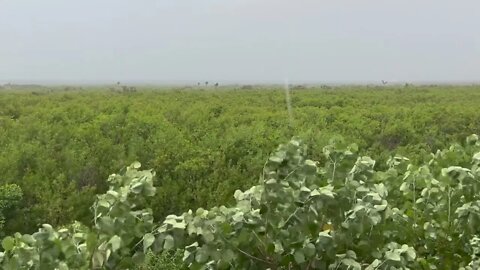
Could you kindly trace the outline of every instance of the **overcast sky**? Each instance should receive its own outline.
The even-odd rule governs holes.
[[[0,0],[0,82],[14,81],[45,82],[108,82],[112,81],[179,82],[211,81],[228,82],[283,82],[286,78],[298,82],[376,82],[383,79],[393,81],[480,81],[480,0],[349,0],[152,0]]]

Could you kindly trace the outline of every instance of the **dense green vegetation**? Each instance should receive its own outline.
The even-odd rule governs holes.
[[[4,236],[3,233],[3,228],[5,221],[5,214],[13,208],[16,207],[21,200],[23,195],[22,191],[18,185],[14,184],[6,184],[1,186],[0,187],[0,236]]]
[[[343,135],[348,141],[356,142],[364,154],[375,156],[381,169],[390,155],[397,153],[409,156],[415,164],[430,159],[428,154],[480,131],[480,115],[477,104],[480,104],[480,87],[438,87],[342,87],[330,89],[300,89],[292,91],[293,125],[289,124],[283,89],[266,88],[249,90],[221,89],[206,91],[182,89],[172,90],[140,89],[136,92],[121,93],[102,89],[66,90],[54,89],[50,91],[45,89],[10,92],[4,90],[0,95],[0,184],[17,184],[23,190],[23,198],[17,206],[4,213],[6,220],[3,233],[31,232],[45,222],[57,226],[78,220],[86,224],[91,224],[90,206],[95,198],[94,194],[105,192],[108,186],[105,180],[109,174],[137,160],[158,173],[157,194],[146,202],[153,210],[154,217],[159,220],[172,213],[178,214],[189,209],[233,203],[231,195],[237,189],[246,189],[257,182],[265,161],[272,149],[296,135],[300,136],[309,147],[312,159],[323,161],[322,148],[333,134]]]
[[[406,157],[396,156],[389,159],[385,170],[377,170],[376,161],[367,156],[359,156],[357,144],[347,144],[341,139],[334,139],[322,149],[324,161],[314,161],[308,158],[307,146],[297,139],[279,147],[270,157],[264,165],[259,184],[244,191],[237,190],[234,194],[235,204],[230,207],[223,206],[186,212],[179,216],[170,214],[163,222],[154,221],[151,209],[146,208],[146,198],[155,196],[154,173],[150,170],[139,170],[141,163],[135,162],[119,174],[113,174],[108,178],[109,190],[98,197],[92,207],[93,219],[91,226],[75,223],[56,230],[46,223],[34,235],[17,233],[3,239],[1,244],[4,250],[0,255],[2,269],[130,269],[135,266],[139,269],[307,269],[383,269],[457,269],[472,270],[480,268],[480,193],[480,143],[478,135],[470,135],[463,145],[457,144],[431,155],[427,163],[415,167]],[[181,262],[178,256],[183,251]]]

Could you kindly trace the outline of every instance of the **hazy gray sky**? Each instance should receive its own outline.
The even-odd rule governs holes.
[[[407,81],[480,81],[480,1],[476,0],[349,0],[314,1],[310,0],[86,0],[77,1],[56,0],[0,0],[0,81],[69,81],[73,82],[146,81],[197,81],[243,82],[248,81],[281,82],[286,78],[297,82],[368,81],[390,80]]]

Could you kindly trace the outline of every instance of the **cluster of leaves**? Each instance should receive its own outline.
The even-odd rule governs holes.
[[[324,165],[306,158],[306,146],[294,139],[289,144],[281,146],[270,158],[265,165],[260,185],[251,188],[244,192],[239,191],[235,193],[236,205],[232,207],[216,207],[209,210],[199,209],[195,212],[190,211],[180,216],[170,215],[157,231],[159,235],[153,245],[154,250],[169,249],[175,247],[185,248],[184,261],[192,269],[289,269],[293,268],[298,269],[388,269],[392,267],[403,268],[416,264],[416,253],[414,247],[407,245],[400,232],[404,225],[397,221],[405,216],[400,210],[389,205],[388,200],[388,189],[386,184],[375,178],[374,161],[367,157],[355,158],[356,144],[341,148],[336,141],[324,148],[324,155],[329,159]]]
[[[186,212],[179,216],[170,214],[161,224],[155,223],[151,210],[145,207],[145,198],[155,195],[152,171],[139,171],[140,163],[134,163],[122,174],[109,176],[110,190],[99,196],[93,206],[94,224],[89,228],[78,223],[56,230],[46,224],[36,233],[7,237],[2,242],[1,266],[5,269],[127,269],[143,261],[146,254],[162,254],[156,262],[150,257],[149,263],[165,262],[181,270],[177,256],[169,257],[167,252],[183,251],[182,264],[190,269],[450,269],[477,269],[479,264],[480,236],[480,142],[477,135],[470,135],[463,146],[458,144],[432,154],[429,162],[418,166],[411,164],[406,157],[396,156],[388,160],[386,170],[376,169],[376,162],[369,157],[358,155],[358,145],[345,143],[340,139],[335,139],[323,148],[324,161],[314,161],[307,158],[307,146],[297,139],[279,147],[265,163],[259,184],[244,191],[237,190],[234,195],[235,202],[231,207],[223,206]],[[148,264],[140,267],[148,269]]]
[[[143,261],[145,252],[138,247],[145,239],[144,235],[154,228],[152,212],[144,206],[145,198],[153,196],[156,190],[153,184],[154,173],[148,170],[139,172],[140,163],[134,163],[121,175],[115,174],[111,175],[108,180],[110,187],[106,193],[98,196],[92,208],[94,215],[94,223],[91,228],[77,222],[57,230],[48,224],[44,224],[37,232],[31,235],[17,233],[13,236],[9,236],[3,239],[2,244],[4,252],[0,254],[2,269],[130,269],[136,264]]]

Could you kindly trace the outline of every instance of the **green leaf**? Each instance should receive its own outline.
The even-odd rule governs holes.
[[[235,253],[232,250],[228,249],[226,250],[221,252],[221,257],[223,261],[228,262],[232,261],[235,257]]]
[[[400,262],[401,260],[400,253],[396,250],[392,251],[388,251],[385,253],[385,257],[386,259],[391,261]]]
[[[143,240],[143,247],[144,253],[146,253],[149,247],[154,243],[155,239],[154,235],[152,233],[148,233],[144,235]]]
[[[137,161],[133,163],[132,163],[131,167],[135,169],[139,169],[141,167],[141,163]]]
[[[198,263],[202,264],[208,261],[209,256],[204,248],[202,248],[197,251],[195,255],[195,261]]]
[[[268,185],[276,184],[277,182],[277,180],[275,179],[270,179],[266,181],[265,184]]]
[[[214,234],[210,231],[206,230],[203,233],[203,237],[205,241],[206,242],[208,243],[213,241],[215,238]]]
[[[274,252],[278,254],[282,254],[284,251],[284,249],[280,241],[278,241],[278,240],[274,242]]]
[[[400,187],[400,191],[404,192],[408,190],[409,190],[409,183],[405,182],[403,182]]]
[[[57,269],[60,270],[67,270],[69,269],[68,265],[64,262],[60,262]]]
[[[104,263],[105,257],[100,251],[95,251],[95,253],[93,255],[92,260],[93,268],[102,268]]]
[[[22,240],[22,241],[31,245],[33,245],[35,242],[36,241],[33,236],[28,234],[25,234],[21,236]]]
[[[194,254],[192,252],[186,249],[185,248],[184,254],[182,260],[183,262],[188,263],[189,263],[189,260],[193,257],[190,255]]]
[[[374,211],[369,217],[373,225],[376,225],[380,223],[382,219],[380,215],[375,213]]]
[[[358,262],[351,258],[345,258],[341,260],[342,264],[346,265],[347,266],[352,269],[361,270],[361,266]]]
[[[472,144],[476,143],[479,139],[478,135],[477,134],[473,134],[469,136],[468,136],[466,140],[468,144]]]
[[[176,222],[171,226],[174,228],[181,229],[185,229],[187,224],[186,223],[183,219],[181,222]]]
[[[271,161],[278,164],[282,162],[283,160],[283,158],[276,156],[272,156],[268,159]]]
[[[320,196],[322,194],[316,189],[314,190],[310,193],[311,198],[312,197]]]
[[[5,251],[9,251],[12,250],[15,244],[15,239],[13,237],[7,236],[9,237],[5,237],[2,241],[2,246]]]
[[[169,250],[173,248],[174,246],[174,239],[171,235],[167,235],[165,238],[164,247],[164,249]]]
[[[311,243],[307,243],[303,250],[306,257],[309,258],[313,257],[316,253],[316,250],[315,245],[314,245]]]
[[[143,188],[144,183],[140,182],[138,182],[134,184],[131,187],[132,192],[133,192],[137,194],[141,193],[141,192]]]
[[[294,258],[296,263],[301,264],[305,262],[305,257],[302,251],[298,250],[294,253]]]
[[[414,248],[410,247],[409,247],[406,252],[407,259],[410,261],[411,261],[415,260],[416,256],[416,253]]]
[[[243,214],[242,212],[238,212],[234,215],[233,215],[232,219],[236,222],[240,222],[243,221]]]
[[[243,192],[239,190],[236,190],[234,193],[234,197],[237,201],[241,200],[243,196]]]
[[[109,244],[110,243],[112,247],[112,251],[114,252],[118,250],[121,246],[122,239],[119,236],[115,235],[109,240]]]

